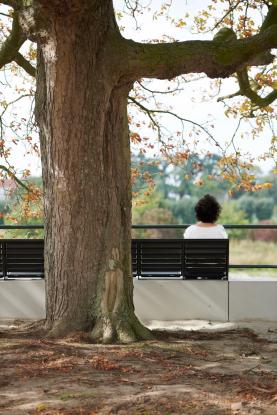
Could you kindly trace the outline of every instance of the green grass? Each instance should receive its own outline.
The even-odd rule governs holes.
[[[277,264],[277,243],[271,242],[258,241],[246,240],[230,240],[230,263],[235,264],[247,264],[251,265],[255,264],[259,265],[268,264]]]
[[[277,269],[254,269],[256,268],[251,269],[247,269],[243,268],[239,269],[232,269],[232,267],[229,271],[229,274],[239,274],[243,273],[254,277],[261,277],[265,278],[269,277],[272,278],[272,277],[277,279]]]

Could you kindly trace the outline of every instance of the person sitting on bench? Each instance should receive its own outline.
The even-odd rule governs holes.
[[[207,194],[199,200],[195,206],[195,211],[196,217],[198,221],[197,224],[192,225],[187,228],[184,233],[184,239],[228,239],[228,236],[223,226],[215,223],[217,221],[221,212],[221,206],[213,196]]]

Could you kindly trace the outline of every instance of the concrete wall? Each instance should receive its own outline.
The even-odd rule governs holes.
[[[228,281],[189,281],[175,280],[171,281],[165,280],[134,280],[134,301],[136,313],[141,320],[182,320],[191,319],[228,321],[228,306],[229,308],[229,321],[236,321],[263,320],[277,321],[277,282],[238,282],[229,282],[229,305],[228,301]],[[0,281],[0,318],[43,318],[45,314],[44,280],[17,281]]]
[[[43,280],[27,280],[25,281],[16,280],[12,281],[0,281],[0,318],[24,318],[37,319],[45,317],[45,285]]]
[[[134,303],[137,316],[143,320],[175,320],[196,319],[215,320],[224,321],[228,320],[228,281],[190,281],[174,280],[170,281],[166,280],[158,280],[154,281],[148,280],[134,280]]]
[[[229,282],[229,304],[230,309],[229,318],[230,321],[241,321],[260,320],[277,321],[277,281],[273,282],[266,281],[250,282],[245,282],[238,281],[234,282]]]

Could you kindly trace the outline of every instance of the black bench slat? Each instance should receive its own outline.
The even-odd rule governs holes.
[[[181,257],[181,253],[179,254],[180,253],[173,254],[163,253],[157,254],[159,253],[153,254],[145,253],[145,252],[140,256],[144,259],[160,259],[164,258],[175,259],[180,259]]]
[[[26,247],[20,246],[16,247],[12,246],[7,246],[7,252],[10,253],[16,254],[18,252],[26,253],[31,252],[36,252],[34,253],[41,252],[42,252],[42,246],[33,247],[25,246]]]
[[[141,273],[140,277],[143,278],[149,278],[153,279],[168,278],[176,279],[177,277],[179,280],[182,274],[179,272],[152,272],[148,272],[146,273]]]
[[[15,271],[19,271],[21,270],[25,272],[25,271],[32,270],[39,270],[43,271],[44,267],[43,268],[43,264],[34,264],[26,263],[22,263],[20,264],[16,264],[14,265],[10,264],[7,268],[7,272],[11,272],[17,270]]]
[[[180,257],[181,255],[181,251],[179,252],[167,250],[155,251],[151,251],[145,250],[140,252],[142,258],[143,257],[150,257],[159,258],[164,256],[169,257],[169,256],[176,257]]]
[[[174,257],[176,258],[171,257],[169,258],[164,256],[162,257],[156,257],[158,258],[150,257],[146,257],[148,258],[143,257],[141,260],[142,263],[168,263],[166,262],[173,263],[181,263],[181,258],[179,257]]]
[[[166,266],[158,265],[154,267],[141,267],[141,272],[151,272],[156,271],[171,272],[181,272],[181,267]]]
[[[209,248],[205,249],[203,248],[199,249],[193,248],[194,249],[189,249],[185,247],[185,256],[196,255],[201,255],[201,254],[206,256],[211,255],[222,255],[226,254],[226,250],[224,249],[220,249],[216,248],[216,249]]]
[[[24,264],[27,265],[27,264],[32,265],[39,265],[43,266],[44,262],[45,261],[30,261],[30,259],[27,259],[27,258],[23,260],[21,259],[17,261],[9,262],[8,261],[6,265],[8,269],[9,268],[14,266],[15,267],[20,267],[21,263],[23,266]]]
[[[6,247],[11,251],[24,250],[22,251],[33,250],[41,250],[42,247],[43,249],[43,244],[12,244],[8,243],[7,245],[6,243]]]
[[[44,261],[44,256],[40,254],[38,255],[25,255],[19,254],[21,255],[15,255],[9,256],[11,255],[6,256],[5,262],[11,262],[24,260],[26,259],[30,261],[30,262],[35,261],[33,262],[40,261]]]
[[[218,262],[210,263],[211,262],[201,263],[197,262],[199,263],[194,263],[186,264],[186,269],[199,268],[209,269],[210,268],[217,269],[219,268],[224,269],[226,268],[225,264],[221,263],[220,265]]]
[[[214,261],[210,260],[212,259],[208,259],[204,258],[206,259],[198,259],[190,260],[186,261],[186,266],[196,266],[202,264],[208,264],[206,265],[212,264],[217,265],[215,264],[222,265],[226,266],[226,259],[221,259]]]
[[[27,272],[33,270],[39,270],[40,272],[44,272],[44,265],[42,264],[27,264],[29,263],[22,264],[22,263],[20,264],[10,265],[6,267],[6,272],[20,272],[22,269],[22,272]]]
[[[200,254],[196,255],[198,254],[188,255],[190,256],[185,255],[185,260],[188,259],[201,259],[205,260],[205,259],[209,260],[216,259],[221,259],[219,260],[226,259],[228,257],[225,253],[221,255],[217,253],[216,255],[216,252],[213,256],[211,253],[207,255],[208,254],[201,253]]]

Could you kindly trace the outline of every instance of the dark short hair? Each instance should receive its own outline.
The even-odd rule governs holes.
[[[220,205],[214,197],[208,194],[207,194],[199,200],[195,206],[195,212],[197,220],[198,220],[205,223],[215,223],[217,220],[221,212],[221,207]]]

